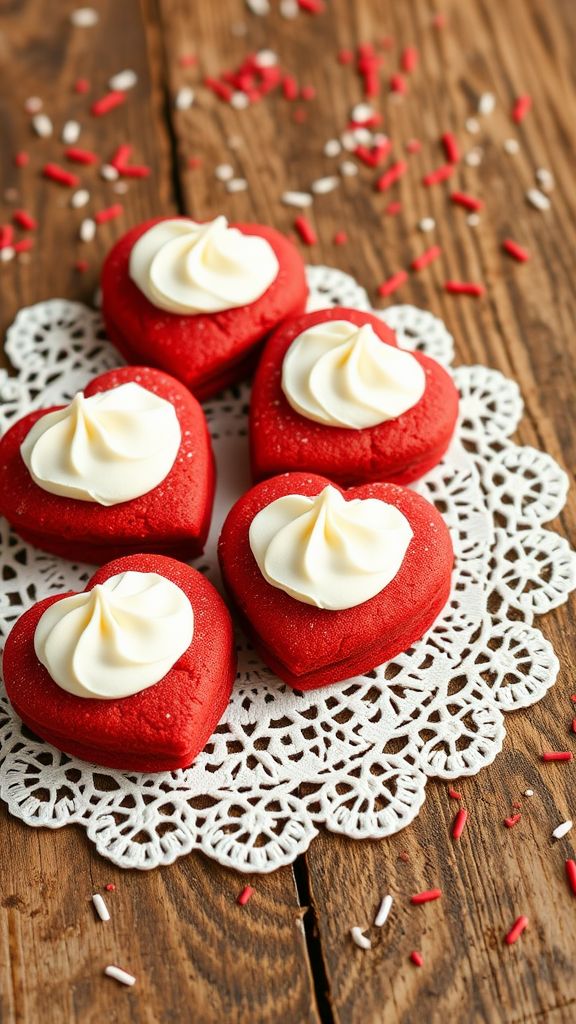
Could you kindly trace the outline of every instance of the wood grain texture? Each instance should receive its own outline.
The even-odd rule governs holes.
[[[450,25],[440,32],[431,27],[431,6],[424,0],[331,0],[327,15],[286,21],[275,12],[263,19],[248,15],[241,1],[146,0],[140,12],[132,1],[100,3],[99,29],[70,33],[64,15],[41,19],[39,2],[5,4],[1,45],[8,87],[0,95],[4,187],[19,186],[25,204],[42,219],[37,252],[29,262],[0,267],[1,320],[5,326],[20,305],[55,294],[89,298],[102,256],[113,238],[146,215],[178,208],[202,218],[224,211],[230,218],[262,220],[290,233],[295,213],[279,203],[284,188],[304,188],[339,163],[322,156],[323,143],[340,132],[361,92],[356,74],[335,61],[338,48],[391,35],[397,41],[386,66],[395,71],[400,46],[416,44],[421,56],[406,101],[382,100],[386,131],[399,143],[416,136],[424,143],[400,185],[380,196],[369,187],[375,173],[365,170],[313,205],[319,244],[304,253],[311,262],[336,264],[361,279],[376,302],[376,286],[436,240],[443,257],[410,280],[392,301],[413,302],[442,316],[454,334],[459,361],[494,365],[519,381],[527,405],[518,440],[549,452],[571,471],[576,455],[573,409],[576,305],[572,265],[576,234],[572,142],[575,119],[573,47],[576,7],[568,0],[472,0],[442,4]],[[448,837],[456,806],[444,786],[430,784],[426,805],[414,825],[388,842],[355,843],[321,834],[297,867],[257,881],[257,896],[241,913],[233,902],[242,880],[195,855],[153,875],[119,873],[98,858],[75,830],[36,834],[3,815],[0,1015],[8,1021],[71,1020],[333,1021],[342,1024],[410,1024],[421,1021],[569,1024],[576,1016],[576,987],[571,966],[576,924],[563,873],[565,857],[574,856],[571,834],[555,845],[549,835],[557,823],[573,814],[574,765],[540,765],[541,750],[569,747],[575,618],[573,602],[541,621],[563,665],[557,686],[536,708],[508,718],[506,747],[491,768],[458,786],[471,813],[467,829],[457,846]],[[65,216],[53,186],[39,185],[35,171],[47,146],[31,140],[20,107],[25,96],[38,93],[61,121],[83,105],[70,94],[70,84],[82,73],[104,92],[107,76],[128,63],[140,73],[138,92],[105,122],[90,125],[82,141],[106,153],[126,137],[137,142],[137,157],[153,165],[154,177],[129,189],[124,218],[109,225],[89,249],[90,271],[80,280],[70,268],[83,248],[70,242],[85,211]],[[186,113],[172,109],[177,88],[239,64],[247,52],[266,46],[278,51],[283,66],[318,91],[304,126],[293,123],[290,105],[275,95],[245,111],[233,111],[199,86],[196,106]],[[460,165],[451,185],[481,196],[487,204],[479,228],[467,227],[465,213],[447,202],[447,186],[423,189],[420,176],[444,160],[437,137],[448,128],[456,131],[463,147],[482,146],[485,155],[480,169]],[[350,945],[349,927],[369,924],[385,891],[395,894],[394,910],[382,934],[372,929],[373,949],[365,953]],[[557,182],[551,211],[541,214],[526,205],[524,194],[538,165],[552,168]],[[94,924],[87,901],[92,887],[115,880],[112,927]],[[484,90],[494,91],[499,105],[478,136],[468,136],[461,127]],[[447,277],[485,281],[488,295],[480,302],[446,296],[441,285]],[[99,977],[101,966],[114,959],[140,977],[134,992],[119,991]],[[225,161],[250,182],[248,192],[230,196],[212,172]],[[534,97],[534,110],[519,129],[511,124],[509,112],[514,96],[527,91]],[[532,262],[520,267],[500,252],[500,241],[510,235],[533,252]],[[519,912],[529,916],[530,928],[514,948],[503,947],[502,938]],[[409,906],[410,893],[439,884],[444,899],[423,907]],[[11,169],[12,151],[25,145],[35,155],[24,176]],[[557,526],[574,538],[576,506],[572,496]],[[516,800],[523,802],[523,820],[511,831],[501,824]],[[200,70],[183,70],[177,58],[192,51],[200,56]],[[429,214],[438,221],[435,235],[421,235],[415,224]],[[110,202],[110,188],[92,175],[102,207]],[[517,137],[522,149],[514,158],[503,153],[502,142]],[[334,232],[342,227],[350,236],[346,247],[333,245]],[[412,948],[425,956],[421,970],[407,961]],[[309,900],[307,943],[298,923]],[[386,215],[387,203],[399,197],[401,214]],[[189,168],[190,156],[201,156],[202,166]]]

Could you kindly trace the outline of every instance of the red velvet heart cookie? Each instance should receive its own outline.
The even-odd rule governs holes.
[[[262,238],[270,246],[278,263],[278,273],[261,296],[247,304],[214,312],[185,313],[173,312],[153,304],[131,277],[130,266],[133,247],[153,226],[168,222],[189,222],[187,218],[159,218],[134,227],[116,243],[105,261],[102,276],[102,296],[103,312],[109,337],[129,362],[144,363],[162,368],[180,380],[200,399],[204,399],[243,377],[255,359],[257,345],[286,317],[297,315],[303,311],[307,295],[304,265],[298,250],[285,236],[270,227],[254,224],[231,224],[245,236]]]
[[[429,629],[449,598],[453,553],[449,532],[437,510],[417,493],[388,483],[369,484],[342,492],[338,487],[330,490],[344,496],[344,506],[356,499],[378,499],[402,513],[413,533],[395,574],[383,589],[353,607],[317,607],[272,584],[262,573],[251,546],[250,531],[257,514],[284,496],[317,496],[331,483],[326,478],[306,473],[283,474],[255,486],[234,505],[224,525],[218,549],[223,578],[245,629],[264,661],[288,684],[304,691],[367,672],[407,649]],[[336,598],[346,596],[349,581],[335,579]],[[296,561],[303,564],[310,553],[297,548]],[[322,573],[331,572],[329,559],[319,563]],[[309,572],[310,587],[315,587],[314,572]],[[336,545],[342,549],[341,535],[336,532]],[[370,569],[370,548],[364,558]]]
[[[425,373],[425,384],[422,396],[410,408],[395,417],[362,429],[355,429],[318,422],[296,410],[289,402],[282,385],[284,361],[290,347],[298,336],[319,324],[335,321],[347,321],[359,327],[370,325],[378,339],[389,345],[396,345],[394,333],[378,318],[368,313],[342,308],[333,308],[301,316],[282,324],[266,344],[254,381],[250,412],[250,436],[252,471],[255,481],[278,473],[305,469],[328,476],[344,486],[379,481],[405,484],[421,476],[439,462],[447,448],[455,428],[458,410],[458,395],[451,378],[436,361],[418,352],[413,353],[413,358]]]
[[[99,564],[123,554],[152,551],[189,559],[201,555],[209,529],[215,484],[214,460],[204,414],[197,401],[182,384],[160,371],[143,367],[122,367],[95,378],[85,389],[86,398],[132,382],[172,404],[182,435],[172,467],[161,483],[137,497],[107,506],[96,502],[50,492],[36,483],[21,455],[21,446],[33,426],[52,409],[31,413],[14,424],[0,442],[0,514],[4,515],[23,539],[38,547],[64,557]]]
[[[21,616],[8,637],[3,664],[7,694],[17,714],[32,731],[62,751],[104,766],[136,771],[169,771],[188,766],[203,748],[226,708],[236,672],[236,660],[231,620],[227,608],[215,589],[205,577],[190,567],[166,557],[151,555],[134,555],[114,561],[99,569],[87,586],[87,591],[121,573],[155,573],[176,585],[191,603],[194,619],[193,637],[189,646],[160,681],[132,695],[118,699],[87,699],[70,693],[55,683],[35,652],[36,627],[47,609],[72,595],[64,594],[43,600]]]

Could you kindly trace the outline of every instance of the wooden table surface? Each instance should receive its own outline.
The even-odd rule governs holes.
[[[438,0],[447,26],[434,27],[429,0],[328,0],[326,14],[282,18],[276,0],[268,17],[251,15],[241,0],[95,0],[100,22],[93,28],[72,27],[67,17],[74,4],[1,0],[0,8],[2,223],[8,222],[14,205],[26,207],[40,220],[33,252],[0,266],[1,323],[5,329],[20,306],[58,295],[91,301],[106,249],[126,228],[149,216],[179,210],[203,219],[222,213],[292,231],[295,212],[279,203],[283,189],[301,189],[340,163],[321,154],[324,142],[341,131],[362,90],[355,70],[337,63],[338,49],[391,36],[378,104],[398,155],[412,136],[423,142],[401,183],[382,195],[371,188],[374,172],[365,169],[313,204],[319,243],[304,252],[308,261],[336,265],[360,278],[377,304],[376,287],[434,241],[442,245],[442,258],[408,280],[392,301],[410,301],[443,317],[456,339],[458,361],[491,364],[519,381],[527,405],[518,438],[548,452],[570,471],[576,457],[574,416],[575,252],[576,220],[573,149],[575,4],[568,0]],[[448,839],[455,808],[445,785],[430,783],[426,804],[413,826],[387,842],[354,842],[322,833],[294,866],[252,881],[256,894],[243,910],[234,901],[245,880],[196,854],[158,871],[123,873],[98,857],[80,830],[35,831],[10,818],[2,807],[0,851],[0,1015],[3,1022],[101,1024],[105,1021],[292,1022],[510,1022],[570,1022],[576,1020],[576,904],[564,880],[564,859],[575,855],[570,835],[554,845],[551,828],[574,813],[574,765],[540,765],[541,750],[570,748],[575,627],[573,603],[548,616],[542,624],[563,665],[556,686],[541,703],[508,719],[504,750],[493,765],[460,786],[471,815],[468,829],[458,845]],[[122,201],[123,216],[99,228],[94,243],[79,243],[76,232],[86,210],[70,211],[67,192],[39,177],[43,162],[63,156],[59,132],[65,119],[78,117],[84,126],[80,144],[107,157],[125,140],[154,172],[119,198],[94,168],[81,172],[92,194],[90,211]],[[221,102],[200,84],[203,77],[238,65],[249,51],[271,47],[302,85],[315,86],[316,99],[292,105],[276,93],[240,112]],[[444,160],[438,138],[447,128],[456,131],[463,150],[482,147],[482,166],[459,165],[451,184],[424,189],[421,175]],[[104,92],[110,74],[133,67],[139,78],[125,105],[100,120],[87,115],[90,100]],[[397,895],[393,918],[366,953],[351,945],[349,927],[372,921],[381,895],[387,890]],[[403,101],[390,98],[386,83],[406,45],[417,45],[421,57]],[[537,167],[551,168],[556,180],[550,211],[533,210],[524,199]],[[23,104],[29,96],[40,96],[56,127],[53,139],[34,138]],[[447,199],[451,186],[485,199],[480,225],[474,228]],[[114,881],[111,924],[96,924],[89,900],[93,890]],[[484,90],[496,93],[497,107],[475,136],[463,129]],[[445,295],[441,284],[448,278],[484,281],[488,293],[480,300]],[[248,191],[230,195],[213,171],[223,161],[248,181]],[[101,976],[109,962],[118,962],[138,976],[131,991]],[[407,896],[432,884],[443,888],[442,903],[411,909]],[[522,266],[501,253],[500,242],[508,235],[529,248],[533,259]],[[503,946],[502,937],[520,912],[530,917],[529,929],[514,947]],[[533,110],[519,127],[509,118],[513,98],[527,92],[533,96]],[[198,85],[196,103],[188,112],[175,111],[174,93],[185,84]],[[574,538],[576,506],[572,497],[556,528]],[[516,829],[503,828],[503,819],[519,799],[524,813]],[[425,215],[437,219],[435,232],[421,235],[416,224]],[[91,83],[90,97],[74,94],[73,83],[82,76]],[[30,167],[17,170],[12,159],[19,149],[30,153]],[[197,53],[200,69],[182,67],[180,57]],[[506,138],[519,139],[517,156],[503,151]],[[421,970],[408,961],[413,948],[423,951]],[[349,234],[346,246],[332,243],[339,228]],[[403,203],[396,217],[385,211],[390,200]],[[308,115],[304,124],[292,118],[298,108]],[[528,785],[535,791],[531,801],[520,796]],[[78,259],[89,262],[84,273],[74,268]]]

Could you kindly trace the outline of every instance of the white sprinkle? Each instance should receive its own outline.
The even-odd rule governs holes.
[[[336,176],[327,176],[315,180],[311,185],[312,193],[320,195],[329,193],[339,186],[339,178]]]
[[[24,108],[27,113],[33,114],[37,113],[41,110],[43,106],[43,102],[41,98],[33,96],[26,99],[24,104]]]
[[[466,223],[471,227],[478,227],[481,221],[480,217],[478,213],[473,212],[469,214],[466,218]]]
[[[572,820],[567,820],[559,825],[556,829],[553,830],[552,835],[553,839],[560,839],[564,837],[572,828],[573,824]]]
[[[360,928],[356,926],[351,928],[351,935],[352,939],[357,946],[361,948],[366,950],[371,948],[371,940],[366,936],[365,936]]]
[[[249,106],[250,101],[248,96],[244,92],[240,91],[235,91],[232,95],[230,100],[230,104],[233,108],[238,110],[245,109]]]
[[[299,8],[297,0],[281,0],[279,9],[280,11],[280,15],[286,19],[293,19],[297,17],[299,13]]]
[[[382,927],[386,921],[392,907],[393,901],[392,896],[388,894],[383,899],[374,922],[375,926]]]
[[[111,90],[124,92],[130,90],[137,84],[138,78],[136,72],[131,69],[125,69],[112,76],[109,80],[109,87]]]
[[[330,139],[325,143],[323,151],[324,155],[328,157],[334,157],[338,156],[341,152],[342,148],[341,143],[336,139]]]
[[[341,174],[346,177],[350,176],[354,176],[358,174],[358,166],[351,161],[343,161],[340,165],[339,169]]]
[[[476,147],[466,154],[464,159],[466,164],[472,167],[476,167],[480,165],[482,161],[483,152],[480,148]]]
[[[236,193],[246,191],[248,187],[248,183],[246,179],[242,178],[233,178],[226,183],[226,191],[229,193]]]
[[[70,22],[76,27],[92,27],[96,25],[99,19],[98,13],[94,8],[88,7],[74,9],[70,15]]]
[[[267,15],[270,11],[270,7],[269,0],[246,0],[246,5],[249,11],[254,14],[260,16]]]
[[[0,261],[5,263],[10,261],[14,258],[15,254],[14,248],[10,246],[7,246],[0,249]]]
[[[242,147],[243,143],[242,137],[237,135],[233,135],[226,138],[226,143],[229,148],[233,150],[237,150]]]
[[[362,145],[370,145],[372,142],[372,132],[367,128],[363,127],[359,127],[354,129],[353,133],[356,143]]]
[[[351,120],[355,122],[362,123],[371,119],[375,113],[373,109],[368,103],[358,103],[352,108],[351,115]]]
[[[103,164],[100,169],[100,176],[106,181],[116,181],[119,177],[119,172],[117,168],[110,164]]]
[[[62,142],[68,145],[73,145],[78,141],[81,131],[81,126],[79,122],[72,120],[68,120],[63,127],[61,137]]]
[[[550,201],[546,195],[535,187],[526,191],[526,199],[532,206],[539,210],[544,211],[550,209]]]
[[[356,137],[355,132],[351,131],[344,131],[340,137],[341,143],[344,149],[351,152],[355,150],[357,146],[357,141]]]
[[[427,217],[420,220],[418,224],[419,229],[423,232],[428,232],[434,229],[436,225],[435,219],[431,217]]]
[[[513,138],[509,138],[504,141],[503,146],[506,153],[510,155],[514,155],[518,153],[520,148],[517,140]]]
[[[535,173],[535,177],[541,189],[545,192],[550,192],[553,190],[555,183],[554,177],[551,171],[545,168],[538,168]]]
[[[174,102],[175,109],[179,111],[184,111],[189,109],[193,104],[195,95],[193,89],[187,85],[179,89],[175,97]]]
[[[255,60],[256,64],[260,67],[270,67],[275,66],[278,62],[278,56],[272,49],[264,49],[257,52]]]
[[[217,180],[224,182],[229,181],[234,177],[234,170],[232,166],[228,164],[220,164],[216,166],[214,173]]]
[[[72,194],[70,201],[71,206],[76,209],[80,208],[84,206],[89,202],[90,196],[89,192],[84,189],[80,189]]]
[[[532,797],[534,795],[534,791],[532,789],[528,789],[524,791],[524,796],[528,797]]]
[[[496,102],[494,94],[489,92],[485,92],[480,96],[478,104],[478,113],[485,116],[490,115],[493,111],[495,107],[495,102]]]
[[[309,193],[296,191],[287,191],[281,194],[281,202],[286,205],[301,208],[306,208],[312,205],[313,198]]]
[[[96,224],[94,220],[90,218],[86,218],[81,223],[79,231],[79,239],[84,242],[89,242],[94,239],[96,232]]]
[[[465,127],[467,132],[471,134],[477,134],[480,129],[479,121],[475,118],[468,118],[465,123]]]
[[[32,121],[33,129],[39,137],[45,138],[51,136],[53,132],[53,127],[52,122],[48,116],[44,114],[38,114],[33,117]]]
[[[92,901],[95,909],[100,919],[105,922],[110,921],[110,914],[103,898],[100,894],[97,893],[92,895]]]
[[[111,965],[111,966],[106,967],[104,973],[108,976],[127,986],[132,986],[136,983],[136,978],[125,971],[115,966]]]
[[[247,34],[248,30],[248,26],[242,22],[236,22],[231,25],[230,31],[232,35],[236,37],[243,37]]]
[[[123,181],[118,181],[113,185],[113,189],[114,193],[122,195],[126,194],[128,192],[129,186],[127,182]]]

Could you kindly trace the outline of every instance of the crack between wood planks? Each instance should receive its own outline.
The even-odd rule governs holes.
[[[305,856],[301,855],[297,858],[292,867],[299,905],[304,910],[302,921],[307,952],[310,966],[318,1016],[322,1024],[336,1024],[330,997],[330,984],[320,938],[318,914],[310,885],[309,875]]]

